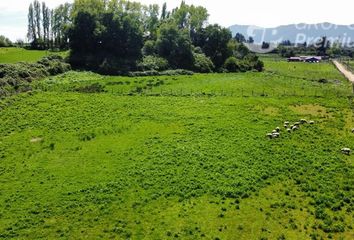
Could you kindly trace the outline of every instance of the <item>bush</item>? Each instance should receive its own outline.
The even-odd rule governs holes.
[[[63,57],[53,55],[42,59],[36,63],[28,63],[22,62],[14,64],[0,64],[0,97],[8,95],[14,92],[19,92],[26,91],[30,90],[29,83],[35,80],[49,76],[58,74],[63,73],[70,70],[70,65],[64,62]]]
[[[148,71],[152,70],[161,71],[168,69],[168,62],[167,60],[163,58],[150,55],[149,56],[145,56],[142,60],[142,62],[138,63],[138,68],[143,71]]]
[[[215,67],[213,63],[210,58],[205,55],[206,54],[200,53],[194,53],[194,70],[197,72],[204,73],[208,73],[213,72],[213,70]]]
[[[226,60],[224,64],[224,68],[230,72],[238,72],[240,70],[240,66],[238,60],[234,57],[230,57],[227,59]]]

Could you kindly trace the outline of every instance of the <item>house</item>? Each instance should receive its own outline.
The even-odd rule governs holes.
[[[298,57],[291,57],[287,59],[289,63],[290,62],[302,62],[313,63],[317,63],[321,62],[322,58],[323,57],[317,56],[302,56]]]
[[[299,57],[290,57],[289,59],[288,57],[288,62],[302,62],[303,60]]]
[[[304,62],[311,63],[319,63],[322,59],[321,57],[313,56],[309,56],[311,57],[306,57],[304,61]]]

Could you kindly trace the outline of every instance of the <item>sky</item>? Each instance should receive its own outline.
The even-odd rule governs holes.
[[[330,22],[336,24],[354,24],[353,12],[354,4],[354,0],[338,0],[334,1],[312,0],[281,1],[279,0],[246,0],[242,1],[222,0],[186,0],[186,3],[203,6],[207,8],[210,14],[209,23],[217,23],[225,27],[228,27],[234,24],[249,25],[254,25],[264,27],[277,27],[275,26],[297,23],[315,23]],[[0,35],[4,35],[8,37],[12,40],[21,39],[25,39],[27,27],[27,10],[29,5],[32,0],[0,0]],[[145,4],[157,3],[161,5],[166,1],[169,9],[176,7],[180,4],[181,0],[135,0]],[[62,3],[69,2],[73,2],[73,0],[45,0],[46,4],[52,8]]]

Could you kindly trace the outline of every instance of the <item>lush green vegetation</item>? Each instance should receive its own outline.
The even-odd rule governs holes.
[[[35,63],[20,62],[15,64],[0,64],[0,99],[6,97],[15,93],[25,92],[31,90],[31,82],[49,76],[60,74],[68,71],[71,69],[69,64],[65,63],[62,57],[53,55],[51,56],[45,57]]]
[[[55,54],[58,55],[58,54],[64,57],[67,55],[67,52],[56,52],[37,50],[28,50],[21,48],[0,48],[0,64],[5,63],[29,62],[33,63],[38,61],[44,57],[47,56]]]
[[[182,1],[179,7],[168,12],[166,2],[162,7],[160,12],[160,6],[156,4],[144,5],[138,2],[119,0],[75,0],[73,4],[66,3],[51,11],[44,2],[40,4],[39,0],[35,0],[29,5],[28,20],[28,36],[30,40],[32,49],[70,49],[69,61],[73,68],[94,71],[102,74],[117,75],[127,74],[132,71],[159,71],[169,69],[185,69],[201,73],[216,72],[242,72],[254,70],[263,71],[263,63],[240,42],[233,38],[230,30],[218,25],[209,25],[207,21],[209,16],[207,9],[200,6],[189,5]],[[234,59],[233,67],[229,68],[224,62],[229,58]]]
[[[0,238],[52,238],[95,239],[99,238],[142,239],[317,239],[325,238],[353,239],[354,181],[353,156],[341,155],[340,148],[354,146],[354,135],[350,132],[354,125],[350,86],[331,64],[290,64],[265,59],[266,72],[230,74],[196,74],[192,76],[169,76],[132,78],[103,76],[86,72],[71,72],[34,83],[35,91],[7,98],[1,102],[0,127]],[[315,125],[304,125],[296,132],[289,134],[282,130],[280,139],[269,140],[264,135],[287,120],[293,122],[302,118],[315,121]],[[305,92],[304,96],[283,96],[285,92]],[[243,89],[244,97],[238,94]]]

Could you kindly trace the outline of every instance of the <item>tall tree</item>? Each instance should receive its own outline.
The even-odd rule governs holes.
[[[36,28],[37,35],[37,39],[42,39],[41,30],[41,24],[42,20],[41,15],[41,5],[39,1],[37,0],[35,0],[33,4],[34,12],[34,20]]]
[[[42,7],[43,31],[43,40],[46,47],[47,48],[49,47],[50,37],[50,9],[46,6],[45,2],[42,2]]]
[[[168,15],[167,8],[167,3],[165,2],[162,7],[161,18],[161,20],[165,20],[166,19]]]
[[[36,25],[35,21],[34,8],[32,2],[29,6],[28,15],[28,26],[27,37],[29,41],[35,41],[37,40]]]
[[[157,51],[159,55],[167,59],[169,63],[172,68],[178,68],[191,69],[193,66],[194,60],[192,48],[192,44],[189,35],[188,30],[181,30],[173,24],[167,23],[160,27],[158,37],[156,44]]]

